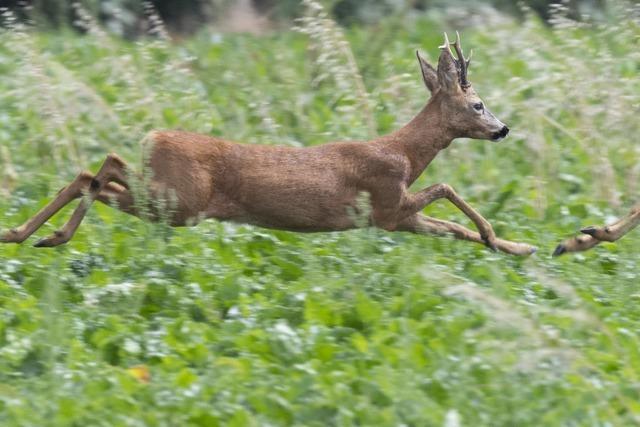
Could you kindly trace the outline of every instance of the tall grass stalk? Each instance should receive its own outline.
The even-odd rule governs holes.
[[[303,0],[304,15],[298,22],[297,30],[309,36],[311,41],[310,48],[315,55],[314,60],[318,73],[313,82],[317,85],[326,80],[332,80],[336,86],[336,91],[333,102],[337,105],[337,110],[346,116],[345,122],[349,123],[348,117],[354,115],[364,123],[366,134],[354,136],[373,138],[377,134],[375,120],[369,94],[366,88],[350,46],[341,29],[328,15],[320,3],[313,0]]]

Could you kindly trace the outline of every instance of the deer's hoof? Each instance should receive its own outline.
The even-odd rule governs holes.
[[[585,228],[581,229],[581,233],[588,235],[600,241],[612,242],[617,240],[616,236],[613,235],[612,231],[609,226],[601,227],[590,226]]]
[[[53,246],[49,238],[43,238],[39,240],[32,246],[37,247],[49,247]]]
[[[36,247],[54,247],[66,243],[68,240],[64,234],[64,233],[60,231],[56,231],[53,235],[43,238],[37,241],[33,246]]]
[[[538,249],[537,247],[523,243],[517,243],[511,247],[502,248],[503,251],[510,254],[520,256],[530,256],[536,253]]]
[[[553,253],[552,254],[553,257],[556,257],[561,255],[567,252],[566,246],[563,244],[559,244],[555,249]]]
[[[598,230],[598,228],[594,226],[591,226],[583,228],[580,231],[581,233],[589,235],[593,237],[597,234]]]

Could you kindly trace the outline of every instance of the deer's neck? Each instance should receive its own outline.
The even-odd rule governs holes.
[[[392,147],[408,158],[411,168],[408,185],[414,182],[441,150],[448,147],[454,137],[447,128],[446,123],[438,104],[429,102],[418,115],[402,128],[382,138]]]

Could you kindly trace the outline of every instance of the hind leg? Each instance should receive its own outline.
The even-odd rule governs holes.
[[[63,188],[51,202],[23,224],[20,226],[12,229],[0,236],[0,243],[21,243],[29,237],[47,221],[60,210],[69,203],[76,199],[82,197],[83,192],[89,188],[93,176],[90,172],[84,171],[79,174],[67,187]]]
[[[89,193],[81,201],[81,202],[65,225],[53,234],[38,241],[34,246],[39,247],[53,247],[67,242],[72,238],[94,201],[110,182],[115,182],[121,186],[128,190],[127,175],[127,168],[126,163],[115,154],[109,154],[98,172],[93,178],[89,186]]]
[[[117,208],[119,210],[132,215],[138,216],[138,212],[135,208],[134,198],[131,191],[119,185],[112,183],[107,183],[96,197],[96,200],[106,205]]]

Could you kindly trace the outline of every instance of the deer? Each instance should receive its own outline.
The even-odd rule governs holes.
[[[555,257],[568,253],[584,251],[592,248],[602,242],[615,242],[634,229],[640,224],[640,203],[632,208],[628,214],[609,225],[601,226],[589,226],[579,230],[582,234],[565,240],[558,245],[552,254]]]
[[[48,204],[23,224],[0,235],[0,243],[21,243],[66,205],[76,199],[82,200],[62,228],[36,242],[34,247],[53,247],[66,243],[72,238],[95,200],[148,221],[159,221],[164,215],[158,206],[141,205],[132,188],[133,181],[143,182],[150,201],[174,198],[174,206],[167,219],[170,227],[190,226],[208,218],[296,232],[332,232],[372,226],[390,232],[407,232],[422,235],[448,236],[485,245],[492,250],[520,256],[532,255],[537,249],[528,244],[509,241],[497,237],[490,223],[447,184],[440,182],[413,193],[408,189],[440,152],[446,149],[456,137],[499,141],[508,135],[510,129],[488,110],[469,82],[467,73],[471,57],[464,58],[459,33],[452,44],[445,33],[436,69],[416,51],[423,81],[431,96],[425,106],[408,124],[389,134],[366,141],[335,142],[306,147],[238,143],[215,137],[179,130],[152,130],[141,142],[144,166],[149,169],[151,177],[146,182],[115,153],[108,154],[96,175],[84,170]],[[477,232],[456,223],[426,216],[421,211],[435,200],[446,199],[474,223]],[[368,216],[364,222],[354,217],[361,193],[369,196]]]

